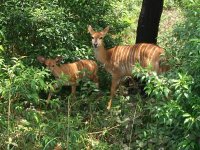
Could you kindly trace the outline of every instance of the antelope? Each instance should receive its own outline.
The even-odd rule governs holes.
[[[89,24],[88,29],[88,31],[90,34],[92,38],[92,44],[93,46],[96,59],[105,66],[106,71],[110,73],[112,77],[111,90],[110,95],[110,99],[108,103],[107,109],[110,109],[112,104],[112,100],[114,96],[121,79],[126,76],[131,76],[133,67],[136,63],[140,63],[141,67],[146,67],[150,65],[152,66],[152,70],[157,72],[159,74],[168,70],[168,66],[162,66],[161,64],[163,59],[160,55],[164,54],[164,50],[160,47],[156,45],[152,44],[145,43],[141,43],[133,45],[117,46],[107,50],[105,49],[103,39],[108,32],[109,30],[109,26],[99,32],[94,31],[92,27]]]
[[[37,59],[40,63],[45,64],[48,69],[49,69],[56,79],[58,79],[60,78],[62,74],[67,76],[68,78],[69,76],[68,82],[67,82],[63,85],[71,85],[71,94],[74,95],[75,95],[76,92],[77,80],[82,78],[86,76],[95,82],[98,88],[98,78],[97,74],[98,68],[96,62],[91,60],[81,60],[71,63],[60,64],[62,59],[62,57],[57,57],[54,59],[46,59],[46,58],[42,56],[38,56]],[[52,93],[50,90],[47,100],[47,103],[49,103],[50,98],[51,100]],[[58,85],[54,84],[53,86],[54,88],[58,87]]]

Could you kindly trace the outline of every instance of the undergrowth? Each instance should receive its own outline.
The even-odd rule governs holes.
[[[123,2],[119,1],[115,2],[121,6],[116,9],[115,15],[110,8],[115,8],[113,3],[109,4],[106,2],[91,2],[91,8],[98,5],[98,12],[102,12],[104,16],[95,15],[96,9],[92,9],[92,13],[87,16],[85,11],[90,9],[85,1],[68,1],[62,3],[62,1],[51,3],[47,0],[35,3],[34,7],[30,7],[29,2],[17,3],[17,0],[12,0],[6,2],[0,14],[1,18],[0,39],[0,132],[0,149],[11,149],[15,150],[26,149],[36,150],[41,149],[45,150],[58,149],[84,149],[107,150],[136,149],[141,150],[145,149],[182,150],[195,150],[199,149],[200,137],[200,115],[199,111],[200,107],[200,103],[199,87],[200,83],[199,72],[200,68],[199,37],[200,28],[199,15],[199,4],[196,0],[188,1],[165,1],[163,15],[161,21],[161,29],[158,41],[159,45],[165,48],[168,60],[171,67],[170,71],[165,74],[159,76],[154,73],[149,74],[149,69],[142,69],[138,64],[134,67],[133,74],[137,80],[142,79],[141,83],[146,83],[145,89],[146,95],[142,95],[138,92],[135,84],[130,84],[134,87],[127,90],[122,85],[113,101],[112,109],[109,111],[105,109],[109,98],[110,76],[101,65],[99,70],[100,82],[100,89],[96,88],[95,84],[90,81],[86,80],[81,81],[77,93],[76,99],[70,96],[70,87],[62,87],[61,91],[55,92],[49,104],[46,104],[46,100],[50,87],[54,80],[47,70],[42,67],[39,67],[35,59],[38,54],[44,54],[50,56],[60,54],[65,56],[65,60],[73,60],[83,58],[93,58],[92,51],[89,47],[89,36],[87,36],[86,25],[90,19],[98,23],[97,28],[103,27],[110,23],[113,28],[112,32],[116,36],[107,38],[107,42],[109,46],[122,40],[117,37],[124,37],[123,43],[133,43],[133,34],[128,33],[135,31],[136,26],[132,23],[137,21],[136,17],[139,13],[141,3],[129,1]],[[72,34],[67,34],[70,40],[68,42],[65,33],[67,31]],[[14,30],[9,29],[14,26],[10,20],[15,23]],[[81,17],[85,17],[84,22],[80,22]],[[13,12],[9,12],[7,8],[12,8]],[[117,16],[119,24],[114,20]],[[66,50],[65,46],[74,50]],[[31,19],[25,15],[32,15]],[[21,31],[16,34],[12,36],[16,31]],[[107,17],[106,12],[111,12]],[[37,17],[45,17],[41,20]],[[66,17],[68,20],[67,24],[65,21]],[[58,30],[54,25],[59,26]],[[27,34],[27,31],[34,34]],[[81,5],[86,9],[81,9]],[[32,24],[34,28],[29,28]],[[112,42],[112,37],[116,42]],[[164,22],[168,20],[173,22]],[[94,14],[97,18],[93,17]]]

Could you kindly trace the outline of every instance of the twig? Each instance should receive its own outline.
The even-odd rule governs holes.
[[[88,133],[90,135],[102,133],[106,130],[108,131],[118,127],[120,126],[118,123],[118,125],[108,128],[105,129],[100,131]]]
[[[69,126],[70,122],[70,118],[69,120],[70,114],[70,100],[69,99],[70,99],[68,96],[68,109],[67,112],[68,110],[67,114],[68,118],[67,119],[67,149],[69,149],[69,132],[70,124]]]
[[[7,125],[8,127],[7,126],[8,130],[8,141],[7,150],[10,150],[10,122],[11,108],[11,102],[10,93],[9,91],[9,95],[8,106],[8,110],[7,123],[8,121]]]
[[[8,130],[8,141],[7,150],[10,150],[10,146],[12,139],[11,141],[10,134],[10,127],[11,129],[10,124],[11,108],[11,101],[12,103],[11,94],[11,88],[9,91],[8,105],[8,112],[7,116],[8,114],[7,119],[7,124],[8,128],[7,126]],[[12,78],[9,79],[12,80]]]
[[[132,120],[131,131],[129,144],[129,148],[130,148],[132,139],[133,129],[133,127],[136,117],[137,119],[136,115],[137,105],[136,105],[133,118]]]

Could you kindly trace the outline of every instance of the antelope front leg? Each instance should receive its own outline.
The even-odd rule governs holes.
[[[58,85],[56,84],[57,83],[53,84],[53,91],[51,88],[49,93],[48,96],[47,101],[46,101],[48,105],[49,103],[49,102],[52,96],[53,92],[57,87],[58,89]]]
[[[71,93],[74,98],[76,94],[76,85],[72,85],[71,88]]]
[[[99,80],[97,76],[96,75],[93,79],[93,81],[98,89],[99,89]]]
[[[112,100],[115,95],[118,84],[119,84],[120,78],[115,77],[113,78],[112,76],[112,80],[111,91],[110,99],[108,103],[107,109],[109,110],[110,109],[112,104]]]
[[[50,98],[51,100],[52,92],[49,92],[47,100],[47,104],[49,104]]]

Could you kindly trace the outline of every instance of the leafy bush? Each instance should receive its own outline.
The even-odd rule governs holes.
[[[184,14],[184,20],[175,26],[173,28],[172,32],[167,32],[160,36],[159,42],[162,47],[165,47],[171,66],[171,71],[164,76],[158,76],[154,74],[149,75],[148,70],[142,69],[138,66],[134,69],[134,74],[140,77],[147,82],[146,91],[152,98],[146,102],[143,110],[146,115],[143,128],[137,131],[140,136],[137,138],[135,148],[148,149],[146,148],[156,149],[160,148],[169,149],[199,149],[199,138],[200,114],[198,110],[200,107],[199,98],[200,98],[198,85],[199,85],[199,45],[199,20],[197,15],[200,11],[198,2],[192,1],[180,1],[185,5],[180,5]]]
[[[134,67],[133,74],[145,81],[148,85],[144,88],[149,95],[153,96],[153,101],[148,102],[145,107],[144,111],[147,111],[150,115],[150,121],[146,123],[145,127],[146,128],[140,131],[146,134],[138,133],[142,135],[138,140],[140,144],[138,146],[144,149],[148,148],[150,143],[153,149],[160,147],[166,148],[179,149],[198,149],[199,145],[198,145],[200,121],[199,119],[200,115],[199,111],[196,109],[200,107],[199,98],[197,95],[193,95],[192,90],[194,86],[194,81],[192,77],[186,74],[182,74],[178,73],[176,76],[174,73],[173,78],[170,74],[168,77],[161,76],[157,76],[154,72],[149,75],[149,69],[144,69],[139,66]],[[171,137],[169,136],[174,135]]]
[[[113,108],[109,111],[105,110],[109,98],[110,76],[101,65],[99,70],[100,82],[100,89],[96,89],[96,86],[92,82],[85,80],[79,83],[82,84],[77,91],[77,95],[76,100],[69,96],[68,88],[64,86],[58,94],[52,98],[48,106],[45,102],[46,94],[52,82],[48,72],[42,66],[40,69],[36,68],[37,64],[35,58],[39,55],[43,55],[47,57],[53,57],[56,55],[63,55],[66,61],[72,61],[83,58],[93,58],[93,51],[91,48],[91,38],[87,33],[87,25],[91,24],[95,29],[100,30],[107,25],[111,26],[110,36],[106,37],[106,47],[111,47],[119,43],[131,44],[133,39],[134,34],[129,34],[136,30],[138,16],[140,11],[141,1],[114,1],[110,0],[104,1],[88,1],[82,0],[52,1],[48,0],[36,1],[3,0],[1,4],[0,17],[0,127],[0,149],[53,149],[60,146],[64,149],[151,149],[199,149],[200,105],[199,85],[200,81],[199,72],[199,34],[199,4],[194,0],[173,0],[165,1],[165,8],[170,9],[180,7],[185,16],[173,27],[173,30],[166,30],[159,38],[159,45],[165,48],[171,64],[171,71],[165,75],[159,76],[155,74],[149,75],[147,70],[136,66],[133,73],[147,83],[145,90],[149,97],[143,97],[139,94],[129,94],[125,96],[121,91],[120,96],[118,93],[113,101]]]
[[[87,58],[89,55],[91,58],[91,52],[90,47],[91,47],[89,35],[88,37],[87,32],[87,25],[90,24],[94,25],[97,28],[104,27],[108,25],[112,25],[112,33],[120,32],[128,24],[124,21],[118,21],[118,17],[114,15],[112,7],[110,4],[110,1],[99,1],[87,2],[84,0],[75,1],[71,0],[65,1],[51,1],[47,0],[41,1],[30,1],[8,0],[10,1],[5,1],[1,4],[2,8],[0,14],[2,30],[4,32],[7,42],[7,46],[8,50],[5,52],[9,52],[10,55],[16,54],[21,56],[26,55],[31,56],[30,59],[40,54],[47,56],[64,55],[66,59],[73,60],[80,58]],[[119,37],[114,40],[119,42]],[[111,39],[109,44],[111,47]]]
[[[43,72],[37,69],[32,68],[34,67],[30,67],[26,68],[17,58],[12,58],[11,63],[10,65],[5,64],[3,60],[2,59],[1,66],[1,72],[0,76],[2,80],[0,85],[1,87],[1,94],[4,99],[11,99],[15,100],[20,99],[27,100],[25,99],[33,100],[37,100],[39,99],[38,94],[38,92],[45,89],[46,85],[44,81],[44,79],[47,74],[46,72]]]
[[[15,133],[10,131],[13,129],[14,124],[13,124],[15,116],[14,114],[18,112],[23,113],[23,109],[27,108],[28,107],[33,107],[38,106],[42,104],[42,102],[40,102],[39,93],[42,90],[47,90],[47,87],[45,82],[44,81],[45,76],[47,76],[47,73],[38,69],[34,69],[33,67],[25,67],[22,62],[18,59],[13,57],[11,61],[8,65],[2,58],[0,61],[0,79],[1,77],[0,85],[1,107],[0,115],[1,133],[2,140],[8,142],[8,148],[11,144],[15,145],[15,143],[12,143],[12,138],[11,134]],[[1,148],[5,149],[5,143],[2,143]],[[7,115],[7,120],[6,118]]]

